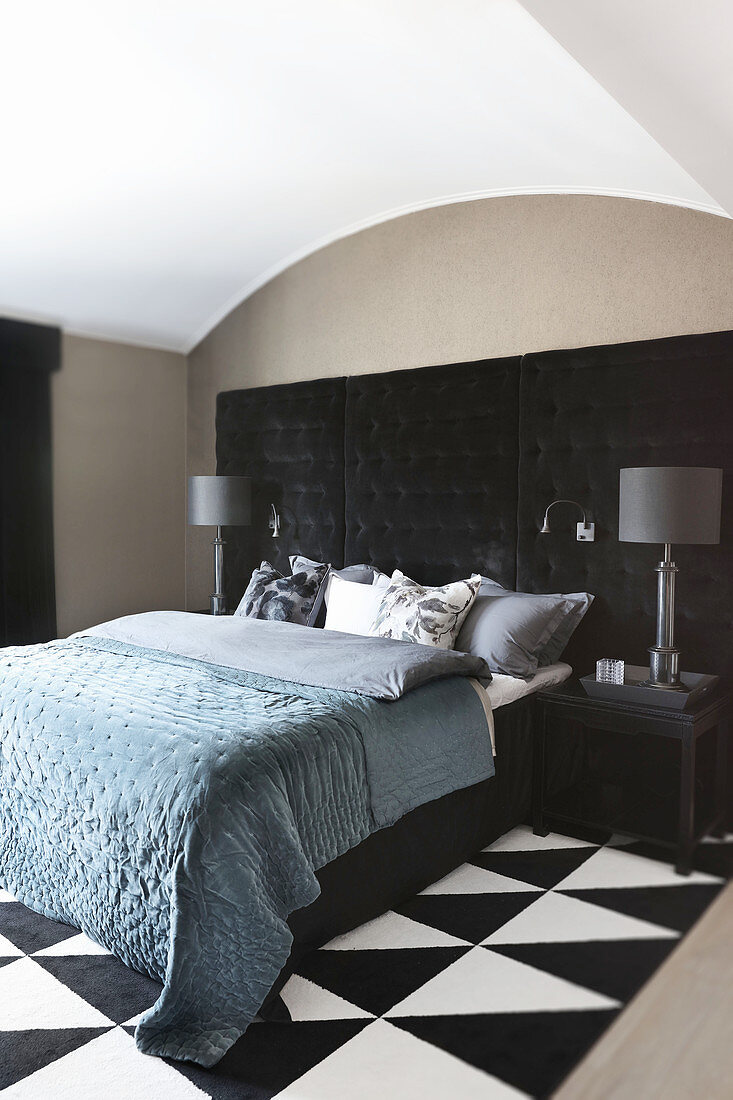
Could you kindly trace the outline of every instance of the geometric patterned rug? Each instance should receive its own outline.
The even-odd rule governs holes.
[[[136,1017],[158,998],[159,985],[129,969],[78,931],[33,913],[0,891],[0,1089],[4,1100],[330,1100],[485,1100],[548,1096],[656,970],[715,897],[733,868],[733,837],[701,845],[693,875],[678,877],[661,852],[614,838],[604,845],[553,834],[541,839],[522,825],[407,903],[310,954],[282,991],[293,1019],[291,1023],[256,1022],[213,1070],[139,1055],[132,1038]]]

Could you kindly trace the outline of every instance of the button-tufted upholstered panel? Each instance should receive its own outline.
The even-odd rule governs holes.
[[[677,636],[684,670],[733,675],[733,332],[528,355],[522,360],[519,509],[518,587],[533,591],[590,590],[598,597],[566,653],[579,672],[590,671],[599,655],[619,656],[632,663],[647,664],[646,647],[654,643],[656,595],[655,566],[662,548],[618,542],[618,469],[628,466],[659,465],[723,466],[724,470],[722,545],[673,547],[678,566]],[[552,534],[539,535],[544,508],[556,496],[581,501],[596,524],[595,544],[575,542],[576,511],[556,508],[551,515]]]
[[[225,588],[231,607],[237,604],[255,567],[264,557],[288,574],[288,555],[297,550],[317,560],[342,564],[344,541],[344,423],[345,379],[339,378],[221,393],[217,397],[217,474],[251,476],[252,480],[252,527],[227,529],[225,536],[228,542],[225,555]],[[268,527],[270,501],[276,503],[281,519],[281,537],[274,540]]]
[[[444,583],[480,570],[512,587],[515,575],[517,486],[519,358],[510,358],[347,378],[345,451],[346,485],[346,561],[374,563],[388,573],[396,566],[421,583]]]

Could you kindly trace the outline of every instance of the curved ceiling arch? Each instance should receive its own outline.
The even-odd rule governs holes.
[[[622,195],[722,213],[704,189],[514,0],[309,0],[209,0],[135,0],[113,7],[90,0],[25,0],[5,15],[6,56],[0,74],[0,94],[11,107],[4,118],[5,149],[13,150],[0,175],[0,312],[52,320],[74,332],[186,351],[224,314],[278,271],[325,244],[366,227],[425,207],[491,196],[551,192]]]

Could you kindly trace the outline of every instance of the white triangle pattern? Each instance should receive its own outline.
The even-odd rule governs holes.
[[[0,968],[0,1031],[14,1031],[40,1029],[89,1028],[113,1026],[113,1022],[27,956]]]
[[[161,1060],[138,1052],[133,1038],[120,1028],[116,1027],[39,1070],[3,1091],[3,1100],[38,1100],[45,1097],[57,1100],[126,1100],[208,1100],[209,1094],[202,1091],[174,1068]]]
[[[277,1095],[276,1100],[379,1100],[433,1100],[446,1097],[455,1097],[461,1100],[515,1100],[526,1095],[436,1047],[394,1027],[384,1020],[376,1020],[352,1039]]]
[[[608,909],[556,893],[548,892],[484,940],[484,944],[507,944],[575,942],[677,938],[679,933],[645,921],[620,914]]]
[[[542,888],[532,884],[505,876],[495,872],[469,864],[464,865],[421,892],[421,896],[426,895],[451,894],[476,894],[518,892],[542,892]]]
[[[386,1013],[385,1017],[477,1014],[494,1013],[558,1011],[617,1007],[619,1002],[527,965],[480,947],[467,953]]]
[[[22,956],[23,952],[18,949],[11,941],[1,935],[0,936],[0,957],[9,957]]]
[[[682,880],[671,865],[616,848],[601,848],[553,888],[557,890],[570,890],[649,887],[658,886],[681,886],[698,883],[711,884],[722,883],[722,879],[696,870]]]
[[[55,957],[59,956],[104,955],[112,954],[101,946],[97,944],[81,932],[47,948],[34,952],[33,957],[51,956]]]
[[[545,837],[535,835],[530,826],[520,825],[482,850],[490,853],[507,852],[544,851],[585,847],[599,847],[594,843],[554,833],[550,833]]]
[[[469,942],[391,911],[325,944],[325,950],[392,950],[397,949],[465,946]]]
[[[373,1015],[335,994],[300,976],[292,975],[281,991],[281,995],[294,1021],[350,1019],[373,1019]]]

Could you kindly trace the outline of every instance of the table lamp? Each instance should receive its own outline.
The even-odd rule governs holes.
[[[222,537],[221,526],[248,526],[251,522],[251,478],[242,476],[194,476],[189,478],[188,489],[188,525],[217,526],[217,535],[213,541],[215,569],[215,591],[210,598],[211,615],[226,615],[226,600],[222,590],[223,562],[223,549],[225,542]]]
[[[674,646],[674,610],[677,567],[671,559],[671,544],[717,544],[720,540],[722,469],[695,467],[637,467],[620,469],[619,541],[625,542],[664,544],[664,558],[656,567],[658,579],[656,644],[650,648],[650,677],[642,686],[687,691],[680,678],[679,663],[680,651]]]

